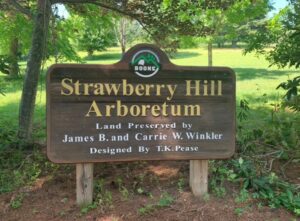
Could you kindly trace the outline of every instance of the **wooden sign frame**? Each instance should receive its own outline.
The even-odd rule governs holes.
[[[155,46],[147,44],[141,44],[130,49],[117,64],[109,65],[59,64],[51,66],[47,74],[47,154],[49,159],[56,163],[86,163],[116,161],[154,160],[186,160],[209,159],[226,159],[233,155],[235,148],[235,75],[232,69],[225,67],[212,67],[178,66],[171,63],[165,53]],[[179,108],[181,116],[174,116],[175,111],[179,115]],[[115,153],[111,154],[113,148]],[[121,149],[116,153],[117,148]]]

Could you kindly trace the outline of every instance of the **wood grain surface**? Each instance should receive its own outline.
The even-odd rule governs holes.
[[[235,74],[230,68],[222,67],[203,67],[177,66],[171,63],[164,52],[152,45],[143,44],[132,48],[126,53],[121,61],[112,65],[60,64],[51,66],[47,74],[47,153],[50,160],[57,163],[78,163],[116,161],[152,160],[220,159],[228,158],[233,155],[235,148]],[[124,97],[122,87],[116,95],[93,95],[93,87],[88,89],[90,95],[84,95],[82,86],[80,95],[72,94],[67,96],[62,94],[63,87],[61,83],[63,79],[72,79],[73,83],[77,81],[88,84],[121,84],[124,80],[132,86],[149,84],[154,85],[176,85],[176,90],[171,100],[167,100],[169,93],[167,89],[162,89],[158,97],[154,90],[148,96],[139,96],[135,94]],[[170,107],[171,105],[183,107],[187,105],[200,105],[200,116],[172,116],[168,108],[168,116],[153,116],[149,109],[146,116],[117,116],[116,111],[112,109],[111,116],[96,116],[92,111],[87,118],[92,102],[96,102],[103,115],[106,105],[116,105],[117,100],[128,108],[144,105],[161,107],[165,103]],[[153,77],[145,78],[136,75],[130,67],[131,58],[137,51],[146,49],[150,50],[157,54],[161,63],[161,69]],[[200,96],[187,96],[187,84],[189,80],[193,82],[200,81],[200,85],[207,81],[209,94],[204,96],[204,88],[200,86]],[[222,95],[217,95],[217,84],[220,80],[222,84]],[[210,95],[211,91],[209,84],[212,80],[215,84],[214,95]],[[103,153],[108,150],[119,150],[120,153]],[[190,129],[182,127],[185,125],[191,125]],[[77,141],[78,142],[69,142],[70,138]],[[169,125],[169,129],[161,125]],[[107,127],[116,129],[106,129],[102,127]],[[175,136],[181,133],[181,138]],[[198,134],[200,139],[194,138]]]

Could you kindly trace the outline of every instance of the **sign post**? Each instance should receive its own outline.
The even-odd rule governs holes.
[[[47,153],[49,160],[58,163],[77,163],[77,200],[79,204],[90,202],[91,194],[86,194],[92,187],[92,180],[92,163],[114,161],[157,160],[190,160],[190,185],[194,194],[198,196],[207,191],[207,159],[226,159],[233,155],[235,148],[235,74],[230,68],[216,67],[178,66],[171,63],[165,53],[155,46],[147,44],[141,44],[130,49],[117,64],[109,65],[56,64],[48,70],[47,79]]]
[[[190,187],[194,195],[195,196],[200,197],[204,195],[204,194],[208,192],[208,160],[190,160],[190,173],[189,181]]]
[[[80,164],[76,164],[76,196],[77,204],[80,205],[87,205],[92,203],[93,199],[93,163],[82,163]]]

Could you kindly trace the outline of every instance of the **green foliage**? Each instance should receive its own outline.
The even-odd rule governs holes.
[[[8,56],[6,55],[0,55],[0,72],[4,73],[2,74],[7,74],[8,76],[9,72],[9,67],[10,61]]]
[[[142,215],[144,215],[149,214],[153,212],[157,209],[161,208],[168,207],[174,202],[174,200],[173,196],[172,196],[166,192],[164,192],[160,197],[159,201],[157,203],[151,204],[146,204],[145,206],[138,209],[138,213]]]
[[[97,208],[97,204],[95,203],[93,203],[82,207],[80,211],[81,215],[85,215],[86,214],[90,211]]]
[[[1,121],[0,132],[0,193],[10,192],[20,187],[33,184],[37,178],[41,176],[46,174],[55,172],[58,168],[58,164],[53,164],[47,160],[45,155],[42,151],[40,146],[33,144],[24,143],[20,140],[17,137],[16,131],[13,125],[10,124],[5,121]]]
[[[290,4],[271,19],[262,24],[248,39],[248,47],[246,48],[246,52],[254,51],[261,54],[264,54],[269,61],[270,61],[271,65],[276,65],[280,67],[286,67],[286,66],[299,68],[300,64],[300,31],[299,27],[300,21],[300,1],[290,1]]]
[[[48,40],[48,57],[53,56],[57,62],[60,61],[70,61],[83,62],[81,58],[77,55],[76,50],[80,50],[87,51],[90,57],[95,51],[102,51],[111,46],[115,46],[117,41],[115,36],[113,18],[112,14],[102,10],[97,6],[84,4],[80,10],[69,8],[71,16],[66,19],[58,17],[55,13],[50,22],[50,32]]]
[[[154,210],[155,212],[155,205],[151,204],[146,204],[145,206],[138,209],[138,213],[142,215],[144,215],[152,213]]]
[[[298,88],[300,85],[300,76],[297,76],[299,77],[295,77],[293,80],[289,80],[286,82],[281,83],[276,89],[281,88],[282,88],[287,91],[285,95],[285,96],[289,101],[292,97],[293,96],[297,96],[299,88],[298,90]]]
[[[234,211],[234,213],[238,215],[239,216],[241,216],[245,211],[245,209],[243,208],[236,208]]]
[[[4,124],[8,122],[4,121],[0,128],[0,151],[3,151],[13,149],[15,148],[18,149],[18,147],[24,147],[25,144],[19,139],[18,138],[16,134],[15,128],[11,127],[13,126]]]
[[[10,66],[13,65],[14,65],[14,60],[12,56],[8,55],[0,55],[0,73],[1,73],[5,74],[8,75],[12,74],[10,72]],[[18,62],[16,65],[18,70],[19,70],[19,67]],[[17,75],[19,72],[16,74]]]
[[[112,16],[113,15],[100,10],[95,6],[89,5],[84,7],[87,13],[84,17],[82,16],[74,16],[70,19],[76,19],[79,24],[76,31],[75,35],[78,40],[77,42],[79,50],[87,51],[90,56],[96,51],[103,51],[108,47],[115,46],[117,41],[116,38],[113,27],[114,26]]]
[[[52,19],[48,41],[48,45],[47,56],[49,57],[53,56],[55,58],[56,62],[71,61],[82,62],[81,58],[77,55],[76,51],[75,37],[76,39],[76,30],[78,29],[77,24],[70,19],[65,20],[54,16]]]
[[[109,191],[105,189],[105,180],[103,179],[98,179],[100,180],[96,180],[94,184],[94,191],[95,197],[94,204],[101,207],[108,207],[112,206],[112,193]]]
[[[270,4],[270,1],[266,0],[262,0],[254,2],[247,0],[245,1],[240,1],[235,3],[232,8],[231,6],[225,14],[226,19],[224,23],[223,28],[217,33],[219,39],[220,37],[225,40],[234,42],[243,41],[243,42],[247,39],[249,34],[251,33],[253,29],[255,30],[260,22],[266,18],[267,14],[272,8]]]
[[[1,32],[0,39],[0,53],[3,54],[7,54],[9,53],[9,49],[10,43],[13,38],[18,38],[20,46],[20,51],[22,54],[26,54],[30,51],[29,50],[31,42],[32,24],[32,21],[28,19],[24,15],[20,13],[4,12],[2,16],[0,16],[0,28]]]
[[[19,187],[27,185],[31,185],[42,173],[47,173],[55,171],[59,167],[47,161],[45,156],[37,149],[32,151],[21,149],[0,148],[0,193],[9,192]]]
[[[237,203],[241,203],[245,202],[250,199],[250,197],[249,193],[247,189],[243,188],[242,190],[241,188],[240,194],[235,198],[235,202]]]
[[[224,167],[221,161],[211,161],[210,164],[211,177],[209,180],[209,186],[211,190],[212,193],[219,197],[224,197],[226,194],[225,182],[228,181],[232,181],[236,178],[236,174],[235,173],[234,174],[232,169],[227,169],[229,168]]]
[[[163,2],[162,7],[165,11],[165,8],[172,8],[176,3],[179,9],[176,13],[180,21],[192,21],[194,26],[203,31],[206,30],[205,34],[197,34],[197,32],[189,33],[192,36],[199,36],[208,37],[207,41],[215,42],[221,45],[225,43],[225,41],[239,41],[242,37],[240,28],[249,23],[265,17],[271,8],[268,0],[259,0],[254,2],[250,0],[244,0],[242,1],[226,1],[222,2],[208,1],[203,2],[199,1],[192,4],[190,1],[167,1]]]
[[[203,37],[209,35],[213,32],[213,28],[210,22],[216,17],[217,13],[225,10],[236,2],[232,0],[220,1],[171,1],[149,0],[142,3],[144,4],[137,4],[136,9],[138,13],[138,19],[146,30],[151,36],[155,43],[166,51],[169,54],[173,56],[180,44],[180,36],[192,36]]]
[[[103,179],[99,179],[95,181],[94,182],[94,198],[93,203],[86,205],[84,205],[82,206],[80,211],[81,215],[85,215],[86,214],[92,210],[98,208],[102,210],[103,210],[108,207],[112,207],[112,193],[109,191],[105,189],[105,180]]]
[[[164,192],[161,196],[158,203],[157,204],[158,207],[169,207],[174,201],[174,200],[173,196],[172,196],[166,192]]]
[[[10,203],[10,205],[13,209],[17,209],[21,207],[22,205],[25,194],[26,193],[21,193],[23,192],[19,193]]]
[[[127,188],[123,186],[119,189],[119,190],[121,194],[124,201],[127,201],[129,197],[130,194]]]
[[[270,52],[270,59],[272,59],[273,63],[282,66],[282,67],[287,66],[295,66],[297,69],[300,65],[300,51],[299,53],[300,45],[299,43],[300,39],[300,27],[299,29],[300,21],[300,2],[295,0],[290,6],[283,15],[274,22],[275,24],[271,26],[273,32],[278,33],[275,40],[279,40],[275,47],[273,51]]]
[[[248,201],[251,197],[250,192],[253,198],[263,200],[267,202],[269,206],[275,208],[280,207],[284,207],[297,215],[300,215],[300,196],[299,189],[295,186],[277,177],[275,173],[267,173],[263,174],[254,164],[251,160],[240,158],[236,159],[230,160],[228,164],[223,165],[219,165],[218,175],[222,175],[222,179],[233,182],[236,182],[242,185],[240,193],[235,200],[238,203],[243,203]],[[211,182],[215,182],[216,177],[214,176]],[[225,171],[232,171],[229,173],[223,172]],[[222,186],[221,182],[219,186]]]
[[[239,122],[239,129],[237,137],[237,142],[238,150],[235,158],[227,162],[212,161],[211,169],[213,175],[210,181],[210,187],[213,193],[221,198],[227,190],[223,187],[225,182],[233,182],[238,183],[241,188],[240,193],[236,198],[236,203],[243,203],[253,198],[261,200],[273,208],[284,207],[299,216],[300,200],[299,187],[293,185],[279,178],[272,170],[273,160],[284,160],[300,158],[300,151],[299,153],[300,128],[297,122],[297,116],[282,115],[279,111],[273,112],[270,119],[266,118],[262,122],[258,121],[256,124],[249,126],[251,112],[257,111],[249,107],[249,102],[240,102],[240,110],[247,109],[246,117],[241,118]],[[295,85],[290,82],[281,86],[288,89],[287,85]],[[235,211],[239,214],[242,210]]]
[[[260,156],[259,160],[265,156],[271,157],[277,159],[283,159],[300,158],[300,141],[299,143],[300,135],[300,128],[298,122],[300,117],[296,114],[289,114],[290,116],[285,115],[283,110],[277,109],[269,111],[270,117],[266,117],[264,121],[259,120],[255,121],[254,125],[249,126],[249,122],[253,121],[253,119],[244,120],[239,122],[238,128],[237,141],[238,150],[237,150],[239,154],[246,154],[247,156],[256,155]],[[250,116],[256,112],[258,112],[254,110],[250,110],[247,116]],[[270,105],[271,106],[275,105],[272,102]]]
[[[290,184],[280,179],[273,173],[266,175],[258,175],[255,171],[255,167],[251,166],[251,162],[246,161],[237,163],[233,161],[233,166],[235,167],[235,171],[237,171],[237,181],[242,182],[244,189],[252,189],[255,193],[255,197],[268,201],[270,206],[277,207],[282,206],[290,210],[296,214],[296,215],[300,215],[299,211],[300,207],[300,195],[297,188]]]
[[[240,101],[239,110],[237,118],[240,121],[242,121],[247,119],[249,111],[250,110],[248,101],[245,99],[241,99]]]
[[[180,36],[179,41],[179,48],[185,49],[192,48],[197,48],[200,42],[200,39],[195,37],[187,36]]]
[[[146,32],[139,23],[138,21],[122,16],[118,16],[117,14],[112,17],[114,31],[120,46],[125,43],[124,47],[125,46],[128,47],[138,43],[145,42],[149,42],[148,36]]]
[[[95,52],[93,51],[102,51],[106,49],[106,47],[110,45],[110,42],[111,38],[109,38],[107,34],[100,29],[95,30],[91,30],[85,29],[79,41],[79,47],[82,51],[83,50],[87,51],[90,56]]]
[[[123,183],[123,181],[121,177],[118,177],[116,181],[116,182],[118,186],[119,191],[121,194],[122,198],[124,201],[128,200],[130,193],[128,189],[127,189]]]
[[[283,106],[285,106],[289,107],[293,110],[296,111],[300,111],[300,94],[298,94],[298,91],[300,91],[300,76],[298,76],[291,80],[287,80],[287,82],[282,82],[282,83],[278,85],[276,89],[283,88],[286,92],[286,94],[284,96],[285,100],[283,102]]]
[[[185,182],[184,178],[180,178],[177,183],[177,187],[179,192],[183,192],[184,186],[185,186]]]

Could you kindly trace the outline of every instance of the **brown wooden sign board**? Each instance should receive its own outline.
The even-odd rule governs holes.
[[[228,158],[233,155],[235,148],[235,74],[230,68],[222,67],[209,67],[177,66],[171,63],[165,53],[153,45],[143,44],[131,48],[118,63],[110,65],[62,64],[53,65],[48,71],[47,78],[47,153],[50,160],[57,163],[72,163],[147,160],[170,160],[221,159]]]

